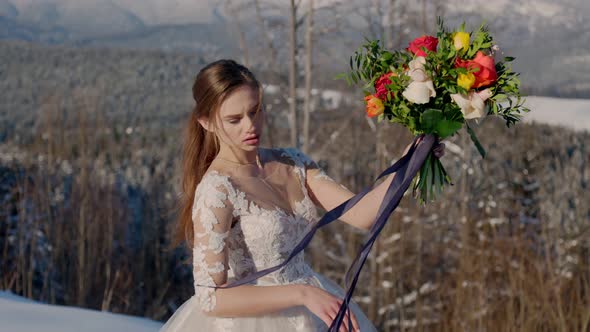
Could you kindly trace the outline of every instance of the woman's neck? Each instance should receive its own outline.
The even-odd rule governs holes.
[[[227,162],[232,162],[238,164],[257,164],[259,161],[259,147],[251,151],[246,151],[239,149],[230,149],[232,148],[222,146],[216,158],[220,159]]]

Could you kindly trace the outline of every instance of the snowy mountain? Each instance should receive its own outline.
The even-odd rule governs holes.
[[[179,24],[202,23],[210,22],[212,18],[212,13],[213,9],[221,4],[221,1],[207,0],[176,0],[172,1],[152,0],[144,0],[140,1],[132,0],[4,0],[0,2],[10,4],[20,13],[26,13],[37,10],[45,6],[50,6],[63,17],[75,14],[75,10],[83,10],[88,13],[100,6],[104,8],[112,13],[125,12],[130,14],[139,19],[147,25]]]
[[[202,54],[207,52],[215,57],[224,56],[238,57],[239,50],[233,17],[225,13],[225,2],[212,0],[178,0],[172,1],[152,0],[0,0],[0,39],[13,39],[54,44],[65,44],[77,46],[98,46],[189,51]],[[455,26],[465,20],[472,29],[486,19],[503,52],[515,57],[514,70],[522,73],[522,81],[528,93],[569,97],[590,97],[590,84],[586,79],[590,74],[590,19],[590,0],[564,0],[557,2],[550,0],[450,0],[446,5],[444,16],[448,25]],[[346,59],[334,61],[334,57],[352,53],[370,30],[365,26],[342,24],[336,41],[333,34],[319,41],[325,50],[316,54],[316,64],[330,71],[341,70]],[[364,4],[373,5],[374,1],[360,0],[353,2],[342,2],[332,10],[316,10],[317,22],[326,22],[344,14],[358,11]],[[288,2],[279,0],[262,1],[264,13],[270,21],[288,22]],[[250,41],[259,40],[255,11],[249,6],[239,12],[240,22]],[[411,10],[408,15],[420,15],[422,1],[416,4],[408,2]],[[333,0],[317,0],[316,6],[328,7],[334,4]],[[348,21],[362,21],[359,15],[344,15]],[[413,38],[419,31],[410,30],[403,39]],[[236,0],[231,3],[251,3],[251,0]],[[252,50],[252,58],[261,57]],[[303,0],[301,13],[307,7]],[[271,33],[283,33],[279,29]]]
[[[43,304],[14,294],[6,291],[0,291],[0,331],[21,332],[39,331],[50,332],[83,332],[115,331],[138,332],[156,332],[163,324],[149,319],[73,307]]]
[[[590,97],[590,85],[586,79],[590,74],[590,22],[587,18],[590,14],[590,1],[578,0],[551,1],[547,0],[521,0],[517,1],[501,0],[490,1],[474,0],[453,0],[460,11],[454,14],[455,20],[466,20],[474,26],[485,19],[489,25],[499,45],[505,53],[515,57],[514,70],[522,73],[522,80],[530,94],[547,94],[574,97]]]
[[[64,44],[72,46],[81,46],[120,47],[136,49],[155,49],[185,51],[223,55],[229,55],[237,49],[228,35],[227,28],[218,14],[219,6],[215,1],[160,1],[156,0],[144,1],[120,0],[0,0],[0,40],[23,40],[48,44]]]

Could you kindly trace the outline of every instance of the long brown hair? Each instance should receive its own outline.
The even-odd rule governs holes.
[[[262,94],[261,85],[250,70],[232,60],[222,59],[211,63],[202,68],[197,75],[193,84],[192,91],[195,104],[185,129],[182,166],[182,191],[179,203],[179,213],[177,219],[177,227],[173,245],[176,246],[183,241],[192,248],[194,240],[192,214],[192,208],[197,186],[219,151],[220,146],[216,134],[206,130],[197,120],[201,118],[207,119],[216,126],[218,112],[221,104],[228,95],[239,87],[245,85],[249,85],[258,90]]]

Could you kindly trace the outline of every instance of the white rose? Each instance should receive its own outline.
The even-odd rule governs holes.
[[[425,68],[426,61],[424,57],[416,57],[414,60],[410,61],[407,74],[411,79],[410,83],[402,93],[403,96],[409,101],[413,103],[420,104],[428,103],[430,98],[436,96],[436,92],[432,80],[427,75],[424,68]]]
[[[480,118],[486,116],[487,112],[485,110],[485,101],[491,96],[491,92],[489,88],[478,92],[470,91],[467,95],[463,94],[451,94],[451,97],[457,104],[461,109],[461,113],[462,112],[465,119],[475,119]]]
[[[428,103],[431,97],[435,97],[436,95],[432,80],[428,80],[421,82],[415,81],[411,82],[408,86],[401,94],[408,100],[413,103],[419,104],[423,104]]]
[[[426,58],[421,56],[419,56],[409,62],[409,66],[410,70],[418,69],[422,69],[426,68],[424,66],[426,63]]]

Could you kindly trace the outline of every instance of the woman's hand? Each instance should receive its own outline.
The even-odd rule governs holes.
[[[303,284],[302,299],[302,304],[313,313],[325,322],[328,327],[331,325],[338,312],[343,300],[320,288]],[[349,307],[348,312],[344,318],[343,323],[340,327],[339,332],[351,332],[360,331],[358,322],[351,309]],[[352,314],[352,321],[353,329],[349,326],[347,326],[349,313]]]
[[[433,152],[435,157],[439,159],[445,154],[445,144],[441,142],[440,141],[438,138],[433,148]]]
[[[435,157],[439,159],[445,154],[445,144],[441,142],[440,143],[440,138],[437,137],[432,150]],[[421,135],[417,140],[417,144],[420,143],[423,139],[424,135]]]

